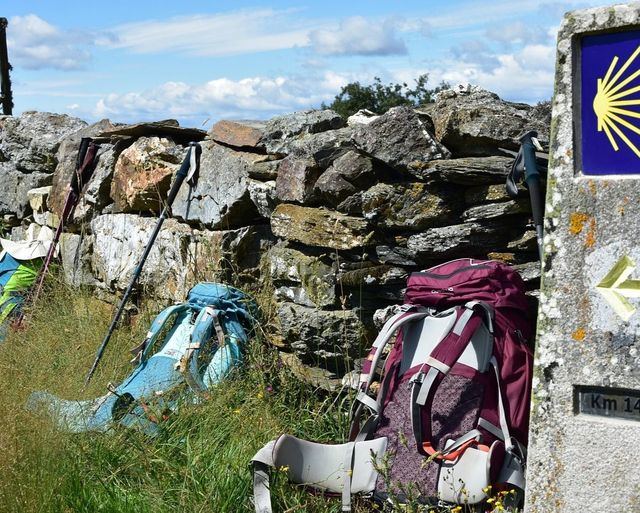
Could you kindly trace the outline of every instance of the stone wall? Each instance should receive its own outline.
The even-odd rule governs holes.
[[[375,328],[374,312],[400,301],[407,273],[458,257],[496,258],[510,262],[520,269],[533,290],[539,278],[534,233],[529,223],[528,199],[509,200],[503,184],[513,157],[499,148],[517,150],[514,139],[526,130],[537,129],[544,144],[548,138],[549,114],[546,108],[505,102],[487,91],[471,88],[442,92],[435,103],[418,110],[400,106],[379,117],[363,113],[344,120],[332,111],[305,111],[277,117],[266,122],[220,121],[208,132],[180,127],[172,121],[123,126],[104,120],[91,126],[67,116],[28,112],[17,118],[5,117],[0,122],[0,210],[5,228],[17,239],[30,222],[54,225],[61,212],[81,136],[92,136],[101,141],[98,165],[62,238],[61,257],[65,279],[74,286],[86,285],[109,293],[124,290],[152,229],[189,140],[201,141],[203,150],[198,184],[192,189],[184,185],[144,268],[140,285],[147,293],[166,300],[180,300],[198,279],[224,279],[241,286],[264,289],[274,300],[273,341],[292,359],[317,367],[322,375],[341,375],[349,359],[359,356]]]

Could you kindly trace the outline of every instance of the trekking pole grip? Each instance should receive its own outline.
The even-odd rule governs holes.
[[[167,205],[171,206],[175,199],[184,180],[186,179],[189,181],[195,177],[200,165],[200,158],[202,150],[200,144],[191,141],[187,154],[180,167],[176,175],[167,197]]]

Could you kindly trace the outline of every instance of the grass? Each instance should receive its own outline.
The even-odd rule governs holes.
[[[305,439],[331,443],[343,442],[348,429],[348,411],[352,397],[347,393],[330,395],[300,381],[279,359],[277,351],[265,343],[266,334],[259,332],[248,348],[244,366],[213,390],[201,404],[181,404],[180,411],[161,423],[158,436],[151,438],[134,429],[117,428],[108,433],[69,434],[58,430],[48,416],[24,408],[32,391],[46,390],[66,399],[84,399],[105,395],[108,382],[119,383],[131,370],[129,349],[141,342],[153,318],[165,305],[144,302],[126,324],[116,332],[90,385],[83,389],[84,379],[111,319],[114,307],[97,299],[92,291],[68,289],[53,276],[36,309],[29,313],[24,330],[10,333],[0,350],[0,513],[126,513],[201,512],[232,513],[253,511],[250,459],[266,442],[285,432]],[[338,513],[341,509],[340,499],[315,495],[288,483],[283,474],[274,471],[271,488],[274,512]],[[264,315],[260,325],[271,326],[275,314],[268,295],[257,294]],[[354,513],[375,510],[370,502],[355,498]],[[425,507],[411,504],[401,510],[410,513],[426,512]],[[439,512],[466,512],[471,508],[447,507]]]
[[[57,283],[48,291],[28,318],[25,329],[11,334],[0,347],[0,448],[0,512],[219,512],[252,511],[251,498],[252,477],[249,460],[262,445],[284,432],[319,441],[340,441],[347,430],[347,405],[300,382],[280,363],[276,352],[258,339],[248,348],[247,365],[213,390],[208,399],[199,405],[182,405],[179,412],[162,423],[159,436],[151,440],[135,430],[118,429],[108,434],[90,433],[78,435],[59,432],[47,416],[28,411],[23,407],[32,391],[47,390],[64,398],[90,398],[105,394],[108,381],[117,383],[131,371],[128,349],[142,340],[153,316],[160,309],[158,305],[144,304],[126,327],[117,331],[89,388],[83,390],[83,381],[110,320],[114,307],[95,298],[91,291],[73,290]],[[340,500],[322,498],[294,488],[276,476],[272,492],[275,511],[339,512]]]

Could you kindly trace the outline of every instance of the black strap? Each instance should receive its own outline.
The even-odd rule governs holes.
[[[525,171],[523,150],[521,146],[512,165],[506,181],[506,190],[509,196],[513,199],[518,198],[519,194],[518,185],[523,179]]]

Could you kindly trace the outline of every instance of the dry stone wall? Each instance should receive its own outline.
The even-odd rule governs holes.
[[[272,340],[291,358],[316,367],[320,376],[339,377],[362,352],[375,328],[374,312],[400,301],[407,273],[456,257],[500,258],[517,266],[533,290],[538,284],[535,237],[529,223],[528,199],[514,201],[507,197],[503,185],[513,157],[500,148],[516,150],[515,138],[528,129],[537,129],[543,142],[548,139],[549,113],[544,108],[501,101],[495,94],[476,88],[448,90],[424,108],[397,107],[378,117],[365,112],[345,120],[330,110],[297,112],[265,121],[220,121],[207,133],[165,121],[124,126],[104,120],[92,125],[64,115],[33,113],[0,119],[0,208],[4,229],[19,239],[30,222],[55,225],[61,213],[81,136],[92,136],[101,142],[97,170],[84,188],[80,202],[61,242],[61,260],[65,279],[74,286],[89,286],[110,293],[124,290],[150,233],[189,140],[202,141],[201,176],[194,188],[183,187],[145,267],[139,286],[147,293],[168,300],[180,300],[197,280],[222,279],[265,291],[273,298],[276,315]]]

